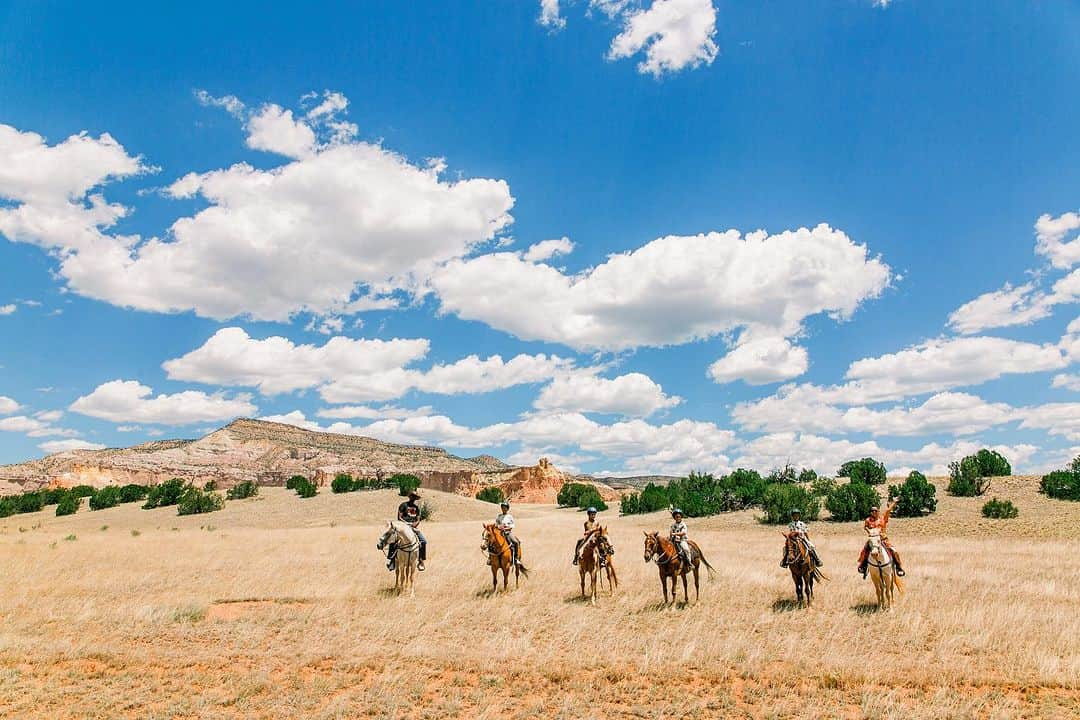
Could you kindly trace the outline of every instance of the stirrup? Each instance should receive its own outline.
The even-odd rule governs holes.
[[[418,561],[417,568],[420,572],[425,570],[425,565],[424,561]]]
[[[896,568],[896,572],[897,576],[902,577],[906,576],[906,572],[901,567],[897,566]]]

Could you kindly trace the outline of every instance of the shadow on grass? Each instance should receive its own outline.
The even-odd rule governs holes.
[[[776,599],[772,604],[771,607],[772,612],[777,613],[790,612],[794,612],[803,608],[802,607],[797,600],[786,597]]]
[[[881,612],[881,610],[876,602],[867,602],[851,606],[850,609],[859,615],[872,615]]]

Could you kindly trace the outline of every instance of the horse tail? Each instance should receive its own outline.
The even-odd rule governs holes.
[[[826,581],[831,579],[823,573],[817,566],[813,566],[812,574],[815,580],[820,581]]]
[[[527,568],[524,564],[519,562],[516,567],[518,572],[528,580],[529,572]]]
[[[712,580],[714,579],[717,571],[715,569],[707,560],[703,552],[700,547],[697,547],[698,555],[702,563],[707,569],[709,579]]]
[[[903,581],[898,575],[897,576],[894,569],[893,578],[893,583],[896,588],[900,593],[904,593],[904,586]]]

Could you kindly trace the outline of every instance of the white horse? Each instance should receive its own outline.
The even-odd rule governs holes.
[[[418,557],[420,542],[413,529],[409,524],[399,521],[391,521],[387,523],[387,528],[377,543],[377,549],[382,550],[388,542],[396,544],[395,564],[396,568],[396,579],[395,588],[399,596],[407,591],[411,597],[415,595],[413,582],[417,569]]]
[[[880,531],[876,528],[872,528],[869,532],[868,545],[869,543],[868,564],[869,574],[874,584],[877,596],[878,608],[882,610],[888,610],[892,605],[894,598],[894,587],[902,593],[903,587],[900,580],[895,571],[895,567],[892,557],[887,548],[881,540]]]

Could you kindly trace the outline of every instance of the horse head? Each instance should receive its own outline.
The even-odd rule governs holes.
[[[887,559],[885,553],[878,528],[871,528],[869,532],[868,542],[869,548],[869,556],[878,564],[882,564]]]
[[[661,545],[658,531],[651,533],[643,531],[645,537],[644,544],[644,562],[650,562],[661,550]]]
[[[390,535],[394,533],[395,530],[392,522],[387,522],[387,528],[381,536],[377,544],[377,549],[382,550],[390,539]]]

